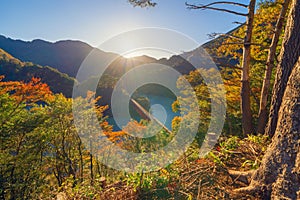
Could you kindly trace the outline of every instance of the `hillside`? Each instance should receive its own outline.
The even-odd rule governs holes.
[[[116,58],[107,71],[109,75],[119,77],[126,72],[136,66],[148,63],[158,63],[167,65],[173,67],[182,74],[188,74],[194,67],[179,55],[171,56],[169,59],[163,58],[159,60],[148,56],[141,56],[128,59],[113,53],[105,52],[80,41],[71,41],[73,40],[60,41],[53,43],[42,40],[35,40],[27,42],[20,40],[16,40],[0,35],[0,47],[8,53],[24,62],[32,62],[43,66],[47,65],[52,67],[63,73],[75,78],[78,70],[81,64],[93,49],[93,68],[85,76],[95,76],[100,63],[112,57]],[[221,37],[204,44],[203,46],[212,56],[217,61],[220,59],[210,50],[214,47],[220,45]],[[188,53],[194,52],[192,51]]]
[[[26,42],[21,40],[14,40],[0,35],[0,48],[1,48],[22,61],[31,62],[36,63],[42,65],[47,65],[57,69],[62,72],[74,77],[81,63],[88,54],[93,48],[85,43],[77,41],[62,41],[54,43],[49,42],[41,40],[34,40],[30,42]]]
[[[94,66],[98,66],[98,62],[99,63],[104,60],[107,60],[111,57],[117,57],[117,60],[111,64],[111,74],[115,76],[120,76],[123,70],[119,68],[121,67],[115,68],[118,66],[123,66],[123,69],[129,70],[133,65],[137,65],[145,63],[151,62],[156,59],[148,57],[142,56],[134,59],[127,63],[127,59],[119,56],[115,54],[102,51],[103,50],[96,49],[85,43],[80,41],[74,41],[68,40],[64,41],[60,41],[53,43],[39,39],[28,42],[20,40],[15,40],[8,38],[4,36],[0,36],[0,48],[1,48],[15,57],[25,62],[32,62],[41,65],[46,66],[44,65],[50,66],[58,70],[63,73],[65,73],[72,77],[75,77],[79,68],[81,64],[93,49],[94,50],[93,61]],[[95,75],[95,71],[98,69],[92,69],[87,76]]]
[[[59,71],[48,66],[42,66],[28,62],[22,62],[6,52],[0,48],[0,74],[5,76],[4,81],[29,81],[33,77],[41,78],[42,82],[47,83],[50,87],[51,90],[55,93],[63,93],[65,96],[70,97],[72,93],[73,83],[74,85],[75,80],[67,75],[60,72]]]
[[[84,77],[79,80],[80,95],[84,96],[87,90],[91,90],[93,83],[99,79],[97,75],[100,67],[104,67],[102,63],[113,58],[115,59],[105,72],[105,76],[101,78],[96,91],[97,95],[102,96],[100,104],[105,105],[110,105],[111,96],[114,85],[118,79],[128,71],[133,68],[140,65],[150,63],[157,63],[166,65],[172,67],[182,74],[187,74],[195,68],[184,58],[196,55],[199,48],[181,55],[174,55],[169,58],[156,59],[148,56],[140,56],[128,59],[116,54],[105,52],[80,41],[59,41],[54,43],[41,40],[34,40],[29,42],[11,39],[0,35],[0,46],[2,54],[0,73],[5,75],[7,80],[22,80],[27,81],[33,76],[39,77],[50,86],[53,93],[61,92],[69,98],[72,94],[74,79],[81,64],[91,51],[93,51],[89,70],[84,72]],[[207,43],[202,46],[206,49],[217,63],[227,62],[231,58],[218,58],[212,49],[217,48],[221,43],[224,37],[220,37]],[[51,66],[49,67],[41,67],[43,66]]]

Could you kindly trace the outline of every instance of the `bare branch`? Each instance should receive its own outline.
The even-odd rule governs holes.
[[[246,184],[249,184],[250,179],[252,175],[254,172],[254,170],[244,172],[238,171],[228,170],[228,172],[230,176],[234,181],[235,182],[237,180],[242,182]]]
[[[203,10],[207,9],[219,11],[225,12],[237,15],[244,16],[248,16],[248,13],[244,13],[238,12],[231,10],[220,8],[213,7],[209,6],[212,4],[203,5],[203,4],[198,5],[190,4],[186,2],[187,3],[185,3],[188,9],[199,9]],[[233,3],[232,1],[231,3]]]
[[[246,8],[248,7],[248,5],[236,2],[226,1],[219,1],[211,3],[210,3],[204,6],[210,6],[214,5],[223,4],[231,5],[238,6]]]
[[[216,65],[226,68],[230,68],[238,70],[242,70],[242,68],[238,66],[233,65],[226,63],[220,62],[216,62]]]
[[[231,42],[227,43],[222,43],[222,45],[245,45],[245,43],[243,42]],[[248,45],[259,46],[263,48],[264,49],[268,49],[269,47],[270,46],[261,45],[263,44],[254,43],[250,43],[246,45]]]
[[[244,43],[242,42],[229,42],[228,43],[224,43],[220,44],[225,46],[226,45],[244,45]]]
[[[235,21],[231,23],[233,23],[233,24],[246,25],[246,23],[245,22],[241,22]]]
[[[209,37],[213,39],[219,36],[222,36],[231,38],[236,39],[242,41],[244,41],[244,39],[230,34],[222,33],[212,33],[207,35],[209,36]]]

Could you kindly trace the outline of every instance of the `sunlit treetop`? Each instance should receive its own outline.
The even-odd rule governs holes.
[[[133,6],[146,7],[152,7],[156,6],[157,3],[156,3],[151,0],[128,0],[130,4],[131,3]]]
[[[40,78],[37,78],[33,77],[30,81],[26,83],[22,81],[8,81],[6,82],[2,81],[4,77],[5,76],[0,76],[0,94],[9,93],[10,93],[12,98],[14,98],[17,102],[21,103],[22,102],[27,104],[28,105],[41,101],[47,101],[52,98],[52,93],[48,85],[44,83],[42,83]]]

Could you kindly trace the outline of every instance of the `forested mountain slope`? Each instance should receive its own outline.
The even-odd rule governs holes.
[[[51,90],[55,93],[63,93],[65,96],[70,97],[72,93],[72,89],[75,81],[75,79],[70,77],[66,74],[64,74],[55,69],[48,66],[42,66],[28,62],[22,62],[1,49],[0,50],[0,75],[5,75],[4,81],[26,81],[24,82],[30,81],[32,77],[41,78],[41,81],[48,84]]]

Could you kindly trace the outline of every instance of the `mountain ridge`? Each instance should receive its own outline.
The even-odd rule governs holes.
[[[55,93],[63,93],[67,97],[71,97],[72,92],[73,88],[73,85],[77,83],[75,79],[70,77],[66,74],[60,72],[56,69],[52,68],[48,66],[43,66],[28,62],[22,62],[18,59],[14,57],[2,49],[0,49],[0,75],[4,75],[4,81],[26,81],[24,82],[30,81],[32,77],[41,78],[41,81],[48,84],[51,90]]]
[[[193,70],[193,66],[189,63],[180,55],[174,55],[169,58],[165,58],[157,59],[146,55],[129,58],[125,58],[115,53],[103,51],[79,40],[62,40],[54,42],[44,41],[46,40],[37,39],[30,41],[24,41],[16,39],[13,39],[0,35],[0,47],[10,54],[24,62],[25,61],[32,62],[43,66],[47,65],[57,69],[61,72],[75,78],[81,64],[92,50],[95,55],[96,61],[107,60],[110,56],[117,58],[112,64],[111,68],[110,68],[112,75],[119,76],[123,73],[116,70],[120,70],[120,65],[127,71],[139,64],[145,64],[153,62],[155,63],[164,64],[172,67],[181,73],[186,74]],[[218,44],[222,37],[218,37],[200,46],[209,51],[209,52],[214,59],[218,60],[217,56],[210,51],[212,46]],[[96,74],[97,69],[92,69],[90,73],[86,76],[92,76]],[[137,63],[130,63],[129,60],[136,62]],[[199,47],[194,50],[189,53],[196,51]]]

